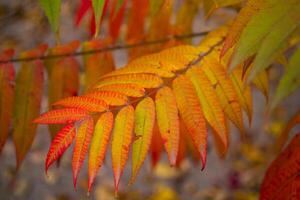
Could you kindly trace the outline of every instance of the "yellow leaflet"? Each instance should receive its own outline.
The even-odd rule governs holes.
[[[227,149],[228,145],[227,135],[227,131],[225,123],[225,118],[222,107],[219,101],[215,91],[209,80],[203,71],[199,66],[194,66],[188,70],[186,74],[192,82],[203,109],[204,115],[206,119],[211,126],[216,132],[217,133],[220,140],[224,146],[225,149]]]
[[[266,70],[264,70],[262,71],[256,75],[252,82],[253,82],[254,85],[262,92],[266,99],[267,100],[268,100],[269,86],[269,82],[268,75]],[[252,69],[247,70],[250,72],[251,70]]]
[[[158,127],[161,134],[164,145],[167,152],[170,163],[173,166],[175,166],[178,152],[179,140],[179,124],[178,111],[175,97],[173,91],[168,87],[164,87],[160,89],[157,91],[155,101],[156,106],[157,120]]]
[[[134,130],[135,136],[133,144],[132,157],[132,175],[130,181],[132,184],[136,178],[137,174],[145,159],[149,150],[152,138],[153,129],[155,120],[155,106],[153,101],[152,98],[148,97],[144,99],[136,106],[135,115],[135,126]]]
[[[203,38],[200,43],[196,48],[199,53],[204,53],[210,50],[212,46],[218,43],[222,44],[221,43],[224,39],[226,36],[228,32],[228,26],[222,26],[211,32]]]
[[[149,63],[134,63],[134,65],[129,64],[123,68],[120,69],[112,72],[102,77],[109,77],[116,76],[124,74],[128,74],[137,73],[135,74],[142,73],[146,73],[155,74],[161,77],[170,78],[174,76],[174,73],[173,73],[168,70],[162,68],[159,62],[155,62],[155,60],[151,60],[151,62]]]
[[[95,178],[100,167],[101,167],[104,160],[106,151],[113,125],[113,115],[111,112],[107,112],[103,114],[102,114],[98,120],[96,124],[89,152],[88,169],[88,191],[90,191]]]
[[[228,117],[236,126],[240,131],[243,135],[244,131],[243,119],[242,114],[241,107],[238,101],[238,97],[236,93],[235,89],[231,80],[227,74],[223,66],[215,59],[207,59],[205,57],[201,66],[203,70],[213,86],[223,109],[223,110]]]
[[[156,53],[144,56],[137,59],[136,59],[128,64],[129,69],[130,68],[137,68],[143,66],[142,68],[148,67],[150,68],[154,68],[154,66],[159,69],[163,69],[169,71],[176,71],[185,68],[187,64],[198,57],[198,52],[196,48],[192,46],[187,45],[183,45],[181,46],[180,46],[169,48],[158,53]]]
[[[186,127],[191,138],[197,154],[200,155],[202,162],[202,168],[204,168],[206,161],[207,136],[207,131],[205,119],[202,111],[200,103],[198,99],[196,91],[191,81],[184,75],[181,75],[174,80],[172,85],[176,99],[180,115]]]
[[[136,84],[141,87],[146,88],[155,88],[161,85],[163,81],[162,80],[159,76],[153,74],[145,73],[139,73],[137,74],[127,74],[116,76],[109,77],[105,78],[105,77],[100,79],[100,80],[96,86],[96,88],[99,88],[103,86],[114,84]]]
[[[122,175],[125,164],[128,158],[129,150],[131,144],[133,127],[134,125],[134,108],[130,105],[127,106],[122,108],[118,113],[115,119],[115,122],[113,130],[112,147],[112,163],[114,174],[115,188],[116,192],[118,191],[118,187],[121,175]]]
[[[230,77],[235,88],[236,93],[237,92],[239,103],[246,112],[248,118],[250,124],[252,120],[253,107],[252,104],[252,94],[250,86],[245,84],[243,80],[242,79],[242,69],[243,68],[239,67],[235,69],[234,69],[232,73],[230,73]]]

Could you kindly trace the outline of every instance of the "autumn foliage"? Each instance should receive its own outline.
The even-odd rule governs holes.
[[[166,152],[170,165],[177,168],[188,152],[201,164],[201,170],[205,169],[209,134],[211,134],[217,152],[221,158],[225,158],[230,145],[230,123],[239,130],[241,138],[245,138],[245,120],[250,126],[253,117],[252,84],[269,100],[269,79],[267,69],[274,62],[288,66],[271,100],[270,113],[286,97],[299,86],[300,47],[298,49],[300,20],[300,3],[296,0],[249,0],[245,2],[235,1],[185,0],[176,14],[176,23],[170,24],[174,1],[170,0],[149,1],[125,0],[88,1],[81,0],[75,21],[78,26],[90,11],[91,33],[96,37],[101,33],[100,24],[108,14],[108,36],[103,39],[95,39],[83,42],[75,41],[50,48],[45,45],[41,45],[35,49],[24,52],[19,56],[22,66],[16,75],[12,62],[13,50],[4,50],[0,56],[0,152],[8,136],[10,120],[13,119],[13,131],[12,135],[16,150],[18,168],[30,148],[38,124],[48,124],[52,139],[45,163],[46,174],[51,165],[58,161],[66,150],[73,144],[72,163],[73,181],[75,189],[80,171],[86,157],[88,166],[88,189],[90,193],[98,172],[104,162],[108,150],[110,148],[115,187],[117,193],[125,165],[131,163],[131,177],[128,183],[134,183],[146,158],[149,154],[154,168],[162,152]],[[299,161],[298,157],[299,138],[297,134],[289,145],[275,160],[268,169],[261,188],[261,199],[299,199]],[[177,39],[179,34],[192,34],[192,25],[199,8],[203,8],[207,17],[211,16],[214,10],[226,6],[241,6],[235,20],[210,32],[195,46]],[[117,70],[110,50],[117,44],[128,6],[130,11],[127,17],[125,40],[129,46],[163,39],[160,43],[128,50],[129,63]],[[48,1],[42,0],[42,6],[59,41],[59,31],[56,16],[59,12],[60,0],[52,4]],[[39,115],[43,90],[44,72],[48,75],[48,99],[49,111]],[[289,123],[277,142],[280,148],[284,145],[290,131],[299,121],[299,113]],[[80,63],[76,56],[80,46],[84,67],[84,84],[80,90]],[[289,61],[285,56],[284,51],[295,48]],[[148,19],[149,27],[145,28]]]

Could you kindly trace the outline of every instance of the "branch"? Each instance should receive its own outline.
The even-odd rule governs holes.
[[[149,41],[145,41],[132,44],[124,44],[109,46],[102,48],[95,49],[86,51],[78,51],[74,53],[70,53],[51,55],[37,56],[33,57],[23,58],[19,58],[17,57],[12,59],[6,60],[0,60],[0,64],[8,63],[11,62],[15,63],[16,62],[20,62],[38,60],[43,60],[59,58],[71,56],[81,56],[91,54],[99,53],[103,52],[112,51],[123,49],[129,49],[138,47],[143,46],[153,45],[167,42],[171,40],[182,40],[190,38],[199,37],[203,36],[209,33],[211,31],[203,31],[205,32],[200,32],[183,35],[171,35],[167,37],[161,39]]]

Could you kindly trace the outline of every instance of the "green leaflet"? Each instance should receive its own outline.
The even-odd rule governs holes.
[[[42,96],[43,83],[44,79],[43,65],[40,60],[29,62],[24,62],[20,70],[17,75],[16,84],[15,98],[15,102],[13,116],[14,126],[13,135],[13,139],[15,146],[16,150],[17,164],[17,168],[19,167],[30,147],[36,134],[36,130],[37,124],[31,122],[39,116]]]
[[[293,8],[272,28],[270,32],[263,41],[254,60],[253,67],[248,80],[252,80],[257,74],[270,65],[276,56],[278,51],[283,48],[294,31],[299,27],[300,23],[300,1],[297,5],[296,3]]]
[[[58,33],[59,31],[59,18],[60,14],[61,0],[39,0],[40,4],[44,11],[48,19],[51,26],[53,32]]]
[[[289,64],[287,70],[284,74],[280,81],[280,82],[276,90],[275,96],[271,105],[272,109],[276,107],[280,101],[291,93],[295,90],[300,86],[300,60],[300,47],[299,47],[290,59]]]
[[[95,23],[96,30],[95,35],[96,37],[99,33],[99,28],[102,15],[105,2],[105,0],[92,0],[92,4],[93,10],[95,14],[95,22],[96,24]]]
[[[242,32],[239,42],[238,42],[230,64],[230,68],[231,70],[248,58],[256,53],[260,49],[261,45],[265,38],[267,38],[271,31],[273,27],[285,17],[295,6],[295,5],[299,6],[299,1],[295,0],[266,0],[262,9],[255,15],[253,17]]]

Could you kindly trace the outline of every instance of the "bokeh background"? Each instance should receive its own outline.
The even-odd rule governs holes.
[[[154,170],[147,159],[134,185],[128,187],[128,181],[130,177],[130,157],[120,184],[119,199],[138,200],[146,199],[153,200],[186,200],[201,199],[228,200],[232,199],[245,200],[258,199],[259,187],[266,169],[276,154],[274,150],[274,142],[284,124],[295,112],[300,105],[300,97],[299,92],[289,98],[270,116],[267,111],[268,101],[261,93],[254,89],[253,94],[254,112],[251,127],[245,120],[247,139],[242,142],[236,129],[232,126],[229,152],[226,158],[220,159],[216,153],[210,137],[209,140],[208,157],[206,169],[201,172],[201,167],[190,158],[185,159],[178,169],[169,167],[165,154]],[[114,199],[113,175],[110,161],[110,151],[108,151],[105,164],[100,171],[93,192],[87,197],[87,177],[86,162],[79,178],[76,192],[73,187],[71,165],[71,148],[66,152],[62,159],[59,167],[52,166],[46,177],[44,170],[44,161],[50,142],[50,136],[46,126],[39,126],[37,134],[31,149],[18,172],[15,168],[15,152],[11,138],[7,142],[0,158],[0,200],[11,200],[27,199],[34,200],[71,200],[84,199],[107,200]],[[55,45],[55,39],[46,18],[36,0],[0,0],[0,49],[14,48],[17,55],[22,51],[36,47],[39,43],[47,43],[50,47]],[[85,41],[91,38],[87,27],[88,21],[84,20],[82,25],[77,28],[74,24],[75,13],[80,1],[66,1],[62,3],[61,14],[61,39],[64,44],[75,39]],[[237,11],[233,8],[220,8],[210,18],[206,19],[201,8],[198,13],[193,28],[193,32],[212,30],[216,27],[225,23],[234,18]],[[127,63],[127,50],[113,51],[116,64],[119,68]],[[272,98],[273,90],[281,71],[278,66],[268,72],[270,76],[270,98]],[[41,111],[47,111],[47,97],[45,93]],[[202,38],[194,38],[192,43],[197,44]],[[179,1],[174,7],[174,14],[180,5]],[[122,34],[126,28],[122,26],[120,39],[122,43]],[[44,87],[47,88],[47,80]]]

